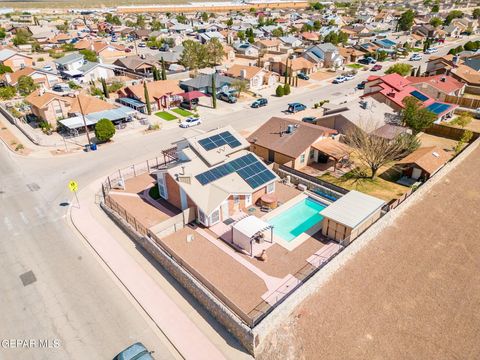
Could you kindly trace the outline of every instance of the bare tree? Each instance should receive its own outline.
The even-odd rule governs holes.
[[[371,170],[371,179],[375,179],[378,171],[381,167],[395,161],[400,160],[419,147],[420,143],[418,139],[414,136],[406,133],[398,135],[393,139],[387,139],[367,132],[358,127],[354,126],[347,130],[345,138],[345,142],[350,146],[355,149],[360,161]]]

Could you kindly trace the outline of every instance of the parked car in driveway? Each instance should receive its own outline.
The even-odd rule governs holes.
[[[301,72],[297,75],[298,77],[299,78],[303,80],[309,80],[309,76],[306,74]]]
[[[288,104],[288,109],[287,111],[291,113],[294,113],[305,110],[306,109],[306,105],[299,103],[290,103],[292,104]]]
[[[438,52],[438,49],[434,47],[430,47],[432,48],[429,48],[423,53],[428,54],[432,54]]]
[[[222,92],[218,94],[217,93],[217,98],[220,100],[230,103],[235,103],[237,102],[237,98],[233,95],[228,93]]]
[[[144,43],[140,43],[139,42],[138,47],[143,48],[147,47],[146,46],[146,44]]]
[[[57,84],[52,87],[52,90],[56,92],[69,92],[71,90],[68,84],[64,83],[59,83],[61,84]]]
[[[335,84],[339,84],[344,82],[348,79],[345,78],[345,76],[339,76],[337,77],[333,80],[334,85]]]
[[[184,109],[191,110],[195,110],[197,108],[198,102],[193,100],[191,101],[182,101],[179,106]]]
[[[417,54],[413,54],[410,58],[409,61],[420,61],[422,60],[422,56],[421,55],[416,53]]]
[[[354,79],[355,75],[356,74],[346,74],[345,76],[344,74],[345,81],[351,80]]]
[[[316,119],[318,119],[314,116],[307,116],[309,117],[304,117],[302,118],[302,122],[311,123],[309,124],[314,124],[316,123]]]
[[[141,342],[137,342],[124,350],[115,356],[113,360],[154,360],[154,358],[150,355],[154,352],[149,351]]]
[[[202,123],[200,119],[198,119],[200,118],[190,117],[181,122],[179,126],[182,128],[186,128],[199,125]]]
[[[367,58],[363,58],[359,60],[358,59],[358,63],[368,65],[377,63],[376,62],[376,60],[374,58],[370,57],[365,57]]]
[[[258,108],[264,106],[266,106],[268,104],[268,100],[265,98],[262,98],[255,100],[251,105],[252,108]]]
[[[378,71],[382,69],[382,65],[378,64],[374,65],[371,69],[371,71]]]

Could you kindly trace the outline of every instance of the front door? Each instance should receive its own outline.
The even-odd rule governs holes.
[[[222,211],[222,220],[224,221],[229,218],[228,203],[228,201],[227,201],[223,203],[221,207]]]

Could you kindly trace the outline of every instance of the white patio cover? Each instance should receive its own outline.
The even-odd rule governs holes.
[[[244,218],[237,222],[233,227],[235,230],[244,235],[250,239],[254,235],[259,232],[270,228],[271,226],[270,224],[262,220],[255,216],[251,215]]]

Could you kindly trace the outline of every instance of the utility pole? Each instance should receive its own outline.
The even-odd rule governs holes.
[[[89,134],[89,131],[87,126],[85,117],[82,105],[80,99],[80,94],[77,95],[77,100],[79,105],[82,116],[83,121],[85,130],[86,132],[86,134],[88,141],[89,148],[91,146],[91,142]]]

